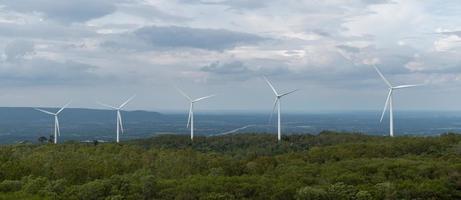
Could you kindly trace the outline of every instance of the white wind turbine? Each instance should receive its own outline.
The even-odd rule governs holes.
[[[121,113],[122,108],[128,104],[131,100],[133,100],[136,95],[134,95],[120,105],[119,107],[111,106],[103,103],[97,102],[101,105],[111,109],[116,110],[117,114],[116,131],[116,142],[119,143],[120,139],[120,133],[124,133],[122,116]]]
[[[211,95],[202,97],[195,99],[193,99],[184,92],[178,88],[176,89],[185,97],[189,100],[190,104],[189,114],[188,119],[187,126],[188,128],[190,124],[190,134],[191,140],[193,140],[194,134],[194,112],[193,114],[194,103],[195,103],[202,100],[215,96],[216,95]]]
[[[392,138],[394,136],[393,117],[393,94],[394,90],[419,86],[421,85],[406,85],[392,86],[392,85],[384,76],[380,71],[374,64],[373,66],[379,75],[384,81],[387,85],[389,89],[388,95],[386,100],[382,114],[380,120],[380,122],[382,122],[384,115],[388,107],[389,107],[389,113],[390,133],[389,133]]]
[[[54,143],[57,144],[57,137],[60,136],[60,128],[59,124],[58,115],[72,102],[69,102],[61,108],[55,113],[44,110],[42,109],[36,108],[34,109],[44,113],[55,116],[54,117]]]
[[[272,115],[277,105],[278,107],[278,139],[280,142],[281,138],[281,98],[285,96],[294,92],[298,91],[298,89],[293,90],[289,92],[281,94],[279,94],[269,80],[265,77],[264,78],[269,86],[270,86],[276,97],[274,102],[273,109],[270,116],[270,120],[272,119]]]

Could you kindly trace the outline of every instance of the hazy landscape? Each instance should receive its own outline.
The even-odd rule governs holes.
[[[325,130],[352,132],[358,132],[371,135],[388,135],[388,122],[379,123],[379,111],[363,111],[361,112],[328,112],[313,114],[283,114],[283,131],[287,134],[298,134],[305,133],[316,134]],[[61,135],[60,140],[73,140],[77,141],[96,140],[115,141],[115,111],[107,110],[79,109],[70,108],[63,111],[60,119],[61,127]],[[53,118],[43,114],[31,108],[0,108],[0,143],[16,143],[21,141],[38,142],[38,138],[42,136],[48,137],[52,134]],[[239,114],[231,113],[219,114],[198,112],[196,116],[196,134],[204,136],[228,134],[233,133],[270,133],[276,131],[275,117],[269,124],[269,114]],[[124,127],[127,131],[121,137],[122,141],[138,138],[145,138],[160,134],[189,134],[189,130],[186,126],[187,120],[187,114],[162,113],[143,111],[124,111]],[[408,111],[406,112],[397,112],[396,135],[409,135],[432,136],[448,132],[461,132],[461,112],[436,112]]]

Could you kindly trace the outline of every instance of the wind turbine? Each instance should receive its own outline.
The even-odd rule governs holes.
[[[194,112],[193,114],[194,103],[195,103],[202,100],[215,96],[216,95],[211,95],[202,97],[195,99],[193,99],[184,92],[178,88],[176,89],[185,97],[189,100],[190,104],[189,114],[188,119],[187,126],[188,128],[190,124],[190,136],[192,141],[193,141],[194,133]]]
[[[379,75],[384,81],[388,87],[389,89],[388,95],[385,103],[383,111],[381,117],[380,122],[382,122],[384,115],[388,107],[389,107],[389,113],[390,133],[389,133],[392,138],[394,136],[393,117],[393,96],[394,90],[398,90],[399,89],[415,87],[421,85],[406,85],[392,86],[392,85],[384,76],[378,68],[374,65],[373,66],[374,68]]]
[[[285,96],[294,92],[298,91],[298,89],[293,90],[289,92],[281,94],[279,94],[269,80],[265,77],[264,78],[265,80],[269,86],[270,86],[276,97],[274,102],[273,109],[270,116],[270,121],[272,118],[273,113],[275,110],[276,106],[278,106],[278,141],[282,140],[281,139],[281,98]]]
[[[58,115],[72,102],[69,102],[66,104],[55,113],[44,110],[43,109],[35,108],[35,110],[37,110],[46,114],[53,115],[54,117],[54,143],[57,144],[57,137],[60,136],[60,128],[59,124]]]
[[[133,100],[136,95],[134,95],[131,97],[120,105],[120,106],[117,107],[113,106],[98,102],[98,104],[102,105],[103,106],[111,109],[116,110],[117,114],[117,118],[116,127],[117,125],[116,132],[116,141],[118,144],[120,140],[120,133],[124,133],[122,116],[121,113],[122,108],[128,104],[131,100]]]

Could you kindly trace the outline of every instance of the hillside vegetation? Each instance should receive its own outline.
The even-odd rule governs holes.
[[[277,142],[274,135],[260,134],[244,134],[208,137],[197,137],[192,144],[187,136],[163,135],[147,139],[130,141],[119,144],[110,143],[102,144],[84,144],[73,142],[55,145],[51,144],[28,144],[0,146],[0,199],[39,199],[92,200],[101,199],[105,200],[172,199],[349,199],[357,200],[368,199],[461,199],[461,134],[446,134],[436,137],[398,137],[394,138],[330,132],[323,132],[318,135],[292,135],[284,137],[282,142]]]

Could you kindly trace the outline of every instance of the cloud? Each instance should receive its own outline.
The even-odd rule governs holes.
[[[214,5],[221,5],[229,7],[235,9],[256,9],[265,7],[270,1],[252,0],[180,0],[180,2],[190,4]]]
[[[134,34],[139,38],[149,43],[153,46],[164,47],[188,47],[212,50],[220,50],[232,48],[241,44],[252,44],[263,40],[264,39],[256,35],[245,33],[237,32],[221,29],[206,29],[183,27],[174,26],[168,27],[162,27],[152,26],[150,27],[145,27],[137,30]]]
[[[95,72],[97,67],[90,65],[70,60],[62,62],[55,61],[47,59],[36,58],[32,59],[26,59],[19,62],[0,62],[0,81],[3,86],[21,86],[56,85],[54,84],[65,85],[85,85],[92,84],[96,82],[101,82],[106,79]]]
[[[8,86],[23,86],[32,88],[38,85],[45,89],[62,84],[71,91],[87,90],[79,85],[97,84],[97,88],[106,91],[110,88],[136,87],[150,92],[152,86],[163,84],[171,80],[181,80],[188,83],[210,84],[197,90],[218,86],[224,90],[230,85],[236,88],[247,86],[251,94],[256,85],[248,85],[264,74],[280,84],[295,84],[312,88],[312,93],[330,93],[324,87],[350,91],[360,88],[370,93],[375,91],[373,87],[385,87],[382,81],[368,64],[375,61],[392,83],[420,83],[427,79],[435,83],[442,83],[457,89],[461,80],[460,63],[461,40],[458,3],[454,1],[449,4],[434,1],[402,0],[333,0],[319,1],[277,0],[157,0],[153,1],[141,0],[65,0],[61,1],[45,0],[0,0],[0,49],[0,77],[0,84]],[[331,92],[325,101],[344,98],[337,93]],[[170,96],[165,95],[165,102],[171,102]],[[367,95],[363,101],[371,99]]]
[[[11,23],[0,23],[0,36],[11,38],[45,39],[52,40],[66,40],[70,38],[79,38],[92,37],[96,36],[96,33],[88,27],[84,26],[76,25],[68,26],[64,26],[60,24],[51,22],[43,22],[23,24]]]
[[[412,72],[432,74],[461,74],[461,62],[459,59],[460,53],[456,52],[451,53],[439,52],[429,52],[427,53],[414,55],[410,61],[404,67]]]
[[[436,51],[456,51],[460,49],[461,49],[461,32],[459,35],[451,33],[451,34],[448,35],[439,39],[434,42],[434,47]]]
[[[182,22],[190,20],[190,19],[179,15],[170,13],[171,11],[170,12],[166,12],[162,10],[156,6],[144,3],[136,4],[126,4],[126,3],[118,6],[118,12],[120,12],[128,14],[135,16],[139,16],[144,18],[145,19],[158,21],[175,22]]]
[[[346,45],[340,44],[342,45],[339,45],[335,46],[341,50],[348,52],[354,53],[358,53],[360,52],[360,48]]]
[[[212,5],[219,5],[226,6],[232,9],[242,10],[243,9],[253,10],[256,9],[265,8],[272,4],[289,3],[295,3],[299,5],[302,4],[318,4],[316,5],[343,4],[345,1],[330,1],[326,3],[318,3],[314,1],[316,3],[306,2],[300,3],[299,1],[281,0],[268,0],[264,1],[258,0],[180,0],[181,3],[191,4]],[[364,5],[364,6],[376,4],[382,4],[391,2],[391,0],[356,0],[354,1],[347,1],[347,4]]]
[[[437,32],[437,33],[445,35],[450,35],[448,36],[455,35],[459,37],[461,37],[461,31],[439,31],[441,32]]]
[[[242,8],[249,9],[253,9],[262,8],[266,6],[267,5],[267,1],[253,0],[226,0],[228,1],[223,1],[222,4],[224,4],[230,7],[238,9]]]
[[[116,3],[120,1],[116,0],[65,0],[60,1],[50,0],[0,0],[0,5],[4,5],[9,9],[14,10],[18,12],[29,13],[35,13],[37,12],[43,15],[47,18],[55,20],[61,22],[69,23],[76,22],[83,22],[110,14],[116,10]]]
[[[17,40],[16,41],[9,43],[5,48],[4,53],[6,57],[6,61],[9,62],[20,60],[26,55],[34,52],[34,44],[31,42],[29,41]]]
[[[357,73],[359,73],[359,70],[353,70],[349,69],[345,70],[337,70],[327,66],[315,66],[310,64],[296,63],[292,63],[281,60],[261,59],[250,59],[244,61],[234,60],[217,61],[200,68],[200,71],[208,74],[207,80],[211,82],[221,82],[225,81],[227,82],[244,81],[265,76],[272,77],[274,80],[307,81],[312,83],[333,85],[338,84],[338,80],[341,79],[347,80],[356,78]],[[347,74],[353,72],[352,74]]]
[[[163,27],[157,26],[150,26],[141,28],[129,34],[124,34],[120,35],[114,39],[102,43],[102,46],[112,48],[125,48],[139,50],[171,49],[176,48],[193,48],[218,51],[226,49],[231,49],[237,46],[255,44],[264,40],[265,38],[252,34],[232,31],[221,29],[208,29],[172,26]]]
[[[253,77],[259,73],[256,70],[252,69],[246,65],[241,61],[237,61],[221,62],[217,61],[201,68],[200,71],[205,72],[206,72],[213,75],[214,76],[218,76],[218,79],[224,79],[222,78],[230,79],[235,81],[242,80],[246,80],[252,77]]]
[[[96,73],[97,67],[95,66],[71,60],[61,61],[57,61],[45,58],[34,56],[25,56],[35,53],[34,47],[34,43],[29,41],[18,40],[7,44],[4,51],[5,56],[5,60],[0,61],[0,82],[5,86],[30,85],[30,86],[59,84],[63,85],[90,84],[105,79],[104,77],[99,75]]]

